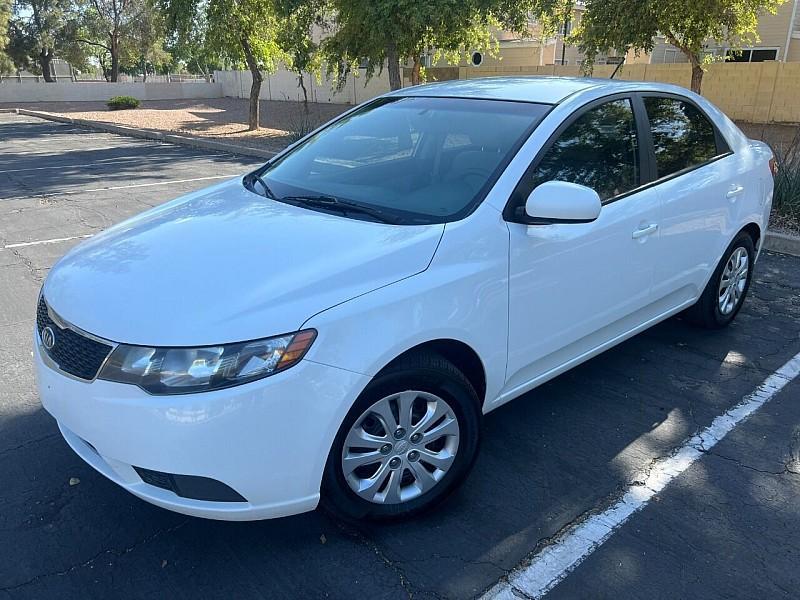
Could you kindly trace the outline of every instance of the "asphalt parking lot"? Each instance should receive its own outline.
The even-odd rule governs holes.
[[[759,260],[748,300],[733,326],[721,332],[699,331],[674,317],[486,416],[482,454],[464,487],[436,512],[405,524],[341,524],[318,512],[278,520],[247,523],[212,522],[173,514],[140,501],[95,472],[67,448],[52,419],[39,404],[30,360],[36,296],[50,266],[74,244],[122,219],[187,192],[244,172],[253,160],[131,139],[8,114],[0,114],[0,598],[467,598],[481,596],[526,560],[551,544],[574,523],[609,506],[633,483],[647,476],[654,464],[749,394],[800,351],[800,259],[766,252]],[[551,598],[796,598],[800,590],[800,381],[795,379],[666,487],[548,593]]]

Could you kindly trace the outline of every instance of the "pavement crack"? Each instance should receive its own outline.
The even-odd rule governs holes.
[[[365,536],[363,532],[352,526],[339,521],[335,521],[336,526],[347,536],[353,538],[374,553],[383,564],[398,576],[400,584],[409,600],[414,598],[414,592],[408,579],[401,569],[386,555],[374,541]],[[438,597],[436,593],[432,593],[433,597]]]
[[[11,453],[24,448],[47,440],[59,436],[55,433],[51,433],[42,437],[27,441],[12,447],[4,449],[0,451],[0,458],[6,454]]]
[[[774,471],[761,469],[745,463],[739,459],[719,453],[715,451],[702,448],[697,448],[702,452],[708,455],[717,457],[733,463],[741,468],[768,475],[778,476],[787,475],[800,475],[800,466],[798,466],[794,458],[790,458],[784,465],[783,469],[779,471]]]

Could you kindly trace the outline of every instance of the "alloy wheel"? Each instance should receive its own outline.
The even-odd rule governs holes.
[[[366,501],[381,504],[399,504],[414,499],[434,488],[443,478],[454,462],[459,444],[460,428],[453,409],[442,397],[424,391],[405,391],[381,398],[362,413],[352,426],[345,439],[341,460],[341,469],[351,490]]]
[[[747,250],[742,247],[737,247],[729,258],[722,273],[718,291],[718,306],[719,310],[722,315],[728,315],[732,313],[740,302],[744,294],[747,283],[749,268],[749,259]]]

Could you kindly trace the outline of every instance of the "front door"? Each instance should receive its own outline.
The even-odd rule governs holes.
[[[597,191],[604,204],[596,222],[582,224],[558,223],[542,225],[510,224],[509,340],[506,393],[511,393],[549,375],[646,320],[652,299],[653,271],[659,244],[659,197],[654,189],[635,190],[644,181],[637,124],[631,98],[623,97],[592,105],[565,127],[525,177],[517,191],[524,197],[538,185],[546,181],[557,180],[579,183]]]

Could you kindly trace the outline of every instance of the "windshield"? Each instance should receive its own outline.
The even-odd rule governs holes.
[[[483,198],[521,145],[551,107],[543,104],[476,99],[417,97],[390,97],[379,99],[343,118],[310,138],[288,154],[259,172],[264,189],[275,199],[298,204],[317,210],[337,210],[353,218],[371,219],[371,215],[391,215],[389,222],[408,224],[435,223],[457,220],[470,212]],[[347,205],[370,209],[364,211],[348,210]]]

